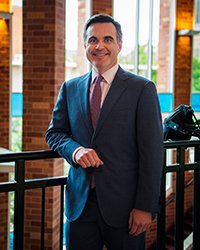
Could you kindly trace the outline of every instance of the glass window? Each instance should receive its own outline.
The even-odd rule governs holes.
[[[197,114],[198,117],[200,117],[200,32],[193,36],[193,46],[192,65],[192,88],[191,105],[195,112],[199,112]],[[196,0],[195,3],[195,19],[194,30],[200,31],[200,0]]]
[[[125,0],[123,1],[117,0],[112,2],[114,3],[113,10],[114,18],[121,24],[123,36],[123,46],[119,56],[119,63],[122,67],[123,68],[131,72],[135,71],[134,70],[134,51],[136,42],[135,39],[136,21],[135,16],[136,4],[136,0]]]
[[[120,54],[119,61],[122,67],[132,72],[138,73],[140,75],[148,77],[156,83],[156,71],[158,67],[158,51],[159,29],[160,0],[125,0],[125,2],[119,1],[114,1],[114,18],[120,22],[122,26],[123,36],[123,46],[122,50]]]
[[[119,62],[123,68],[135,73],[146,77],[152,80],[156,84],[159,95],[159,99],[161,103],[161,109],[163,113],[171,112],[173,107],[173,92],[174,60],[173,62],[174,54],[174,45],[175,33],[174,31],[175,1],[170,1],[163,3],[163,1],[157,0],[133,0],[118,1],[114,1],[114,18],[120,22],[122,26],[123,36],[123,47],[119,57]]]
[[[12,81],[11,106],[11,149],[14,151],[22,151],[22,119],[23,93],[22,95],[23,87],[23,62],[22,31],[22,0],[12,0],[12,10],[13,14],[12,19],[12,56],[11,60],[12,64],[12,71],[11,69],[12,78],[11,76]]]
[[[90,15],[90,7],[91,5],[89,0],[66,0],[66,65],[66,79],[70,79],[77,76],[83,75],[83,74],[89,70],[87,59],[86,61],[83,39],[83,28],[86,21]]]

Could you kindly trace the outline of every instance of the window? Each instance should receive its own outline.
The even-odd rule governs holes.
[[[198,112],[197,115],[199,118],[200,114],[200,70],[200,33],[199,33],[193,36],[193,47],[192,66],[192,86],[191,105],[195,112],[195,115],[197,111]],[[194,30],[200,31],[200,0],[196,0],[195,3],[195,19]]]
[[[139,0],[126,0],[122,2],[120,1],[114,1],[114,17],[121,23],[122,27],[123,37],[123,47],[120,55],[119,62],[123,67],[132,72],[134,72],[147,77],[151,79],[156,83],[156,72],[158,61],[158,49],[159,27],[159,12],[160,0]]]
[[[23,86],[23,76],[22,69],[23,65],[22,44],[22,0],[12,0],[12,10],[13,14],[12,21],[12,59],[11,57],[12,65],[12,82],[11,105],[11,149],[14,151],[22,151],[22,126],[23,96],[22,92]]]
[[[89,0],[66,0],[66,65],[66,79],[70,79],[74,77],[82,75],[86,72],[87,72],[89,68],[87,60],[86,61],[83,39],[83,28],[86,21],[89,18],[90,14],[90,10],[91,4]]]

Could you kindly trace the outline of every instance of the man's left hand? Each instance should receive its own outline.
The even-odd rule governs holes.
[[[152,221],[152,217],[151,213],[137,209],[133,209],[130,214],[129,217],[129,230],[130,228],[129,234],[133,236],[139,235],[139,234],[144,232],[148,230],[150,227]]]

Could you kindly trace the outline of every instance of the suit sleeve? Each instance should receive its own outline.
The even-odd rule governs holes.
[[[158,209],[158,204],[160,191],[161,175],[163,163],[163,132],[161,116],[160,108],[157,94],[155,86],[153,82],[147,82],[144,87],[139,99],[137,111],[137,137],[139,157],[139,174],[135,207],[139,209],[153,213],[156,213]]]
[[[74,141],[72,136],[71,131],[69,120],[67,107],[66,82],[62,85],[52,114],[52,119],[50,123],[49,127],[46,132],[46,136],[45,136],[48,146],[58,153],[61,156],[66,159],[69,163],[75,167],[77,167],[77,166],[73,161],[72,157],[74,150],[81,146],[81,145]]]

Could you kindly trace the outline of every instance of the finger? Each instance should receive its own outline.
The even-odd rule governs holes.
[[[148,224],[140,224],[136,226],[135,225],[135,229],[134,226],[129,233],[134,236],[138,235],[148,230],[150,225]]]
[[[93,150],[89,153],[91,153],[90,158],[91,156],[91,160],[94,162],[93,165],[95,167],[100,167],[98,166],[103,165],[103,161],[100,159],[95,150]]]
[[[133,228],[132,227],[133,220],[132,213],[130,213],[129,218],[128,225],[129,223],[129,229]]]
[[[85,156],[87,157],[87,161],[89,162],[90,166],[90,167],[94,167],[96,163],[96,159],[95,159],[93,150],[90,150],[90,152],[89,150]]]
[[[76,158],[76,162],[80,165],[85,168],[88,167],[90,167],[93,163],[91,161],[90,156],[89,158],[90,152],[93,149],[81,148],[77,153],[75,156]]]
[[[85,156],[82,156],[77,162],[78,164],[84,168],[90,167],[92,165],[90,163]]]
[[[137,235],[139,230],[137,225],[136,225],[133,223],[131,228],[130,229],[129,234],[133,235]]]

